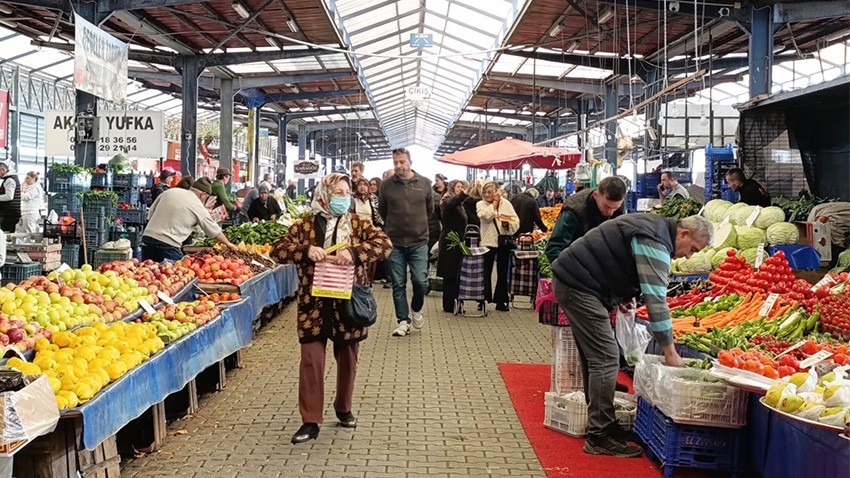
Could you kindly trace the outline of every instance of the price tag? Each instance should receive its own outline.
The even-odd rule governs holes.
[[[171,297],[161,291],[157,291],[156,296],[166,303],[170,305],[174,305],[175,304]]]
[[[155,309],[144,299],[139,299],[139,304],[147,313],[151,314],[155,314]]]
[[[63,272],[71,269],[69,265],[67,263],[63,263],[54,271],[58,274],[64,273]]]
[[[814,291],[818,289],[823,286],[827,286],[831,285],[836,282],[834,278],[829,275],[827,275],[812,287],[811,290]]]
[[[24,362],[28,361],[16,344],[11,344],[4,347],[3,358],[10,358],[9,352],[12,352],[12,354]]]
[[[254,265],[261,267],[265,269],[266,269],[269,267],[257,261],[252,259],[251,263]]]
[[[757,206],[756,206],[754,211],[751,214],[746,220],[746,225],[750,227],[752,227],[753,224],[757,218],[760,212],[761,207]]]
[[[803,346],[806,342],[805,338],[804,340],[801,340],[787,349],[782,352],[775,357],[777,359],[782,356],[787,354]]]
[[[702,216],[705,208],[705,205],[703,205],[697,214],[698,216]]]
[[[30,263],[34,262],[32,260],[27,253],[21,252],[17,252],[16,255],[18,262],[23,263]]]
[[[719,225],[718,227],[722,227],[727,225],[730,223],[730,219],[729,215],[726,215]]]
[[[800,362],[800,368],[805,369],[810,367],[828,358],[834,354],[827,350],[822,350]]]
[[[780,295],[776,293],[771,293],[768,297],[759,311],[759,317],[765,317],[769,314],[777,300]]]
[[[846,375],[847,371],[850,370],[850,365],[842,365],[844,366],[836,367],[837,368],[833,371],[839,372],[842,374]],[[838,375],[838,374],[839,373],[835,374]]]
[[[755,260],[755,268],[757,269],[760,267],[764,260],[765,250],[765,244],[761,242],[758,246],[756,259]]]

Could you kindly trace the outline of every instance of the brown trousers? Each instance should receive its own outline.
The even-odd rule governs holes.
[[[323,423],[324,407],[324,382],[326,355],[326,341],[322,340],[301,345],[301,358],[299,374],[299,407],[303,423]],[[345,344],[333,343],[334,356],[337,363],[337,384],[334,408],[336,412],[348,412],[352,410],[353,395],[359,348],[359,343]]]

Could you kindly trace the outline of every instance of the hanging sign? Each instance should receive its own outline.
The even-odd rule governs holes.
[[[421,86],[413,86],[406,88],[406,98],[412,101],[417,101],[426,100],[430,98],[431,94],[431,90],[429,87]]]
[[[0,148],[7,148],[7,136],[8,116],[9,94],[7,90],[0,90]]]
[[[128,45],[115,38],[75,13],[74,84],[75,88],[117,104],[125,104],[127,95],[128,61]]]
[[[294,166],[294,179],[313,179],[321,177],[321,167],[318,160],[304,159],[295,161]]]
[[[158,158],[162,156],[163,129],[163,113],[155,111],[107,111],[99,114],[100,136],[96,145],[98,156],[110,158],[117,154],[121,153],[129,157]],[[53,111],[49,110],[44,112],[45,120],[45,155],[50,156],[74,156],[74,130],[75,124],[73,111]]]
[[[433,34],[417,33],[410,33],[410,46],[414,48],[425,48],[432,47],[433,43]]]

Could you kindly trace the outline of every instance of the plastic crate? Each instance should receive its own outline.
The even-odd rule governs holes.
[[[562,394],[584,389],[580,358],[571,327],[552,326],[552,348],[553,352],[551,372],[551,391],[558,394]]]
[[[58,193],[75,193],[80,192],[88,188],[87,178],[81,174],[63,173],[57,173],[49,171],[47,176],[48,180],[48,191]]]
[[[66,264],[72,268],[78,268],[80,261],[80,254],[81,246],[77,244],[63,244],[61,251],[61,261]]]
[[[783,246],[770,246],[767,250],[771,256],[775,255],[780,250],[784,252],[792,270],[816,270],[820,268],[821,260],[820,254],[812,246],[804,245],[785,245]]]
[[[121,239],[125,239],[129,240],[133,249],[138,248],[141,244],[141,240],[143,231],[138,229],[133,231],[125,230],[119,230],[111,229],[109,232],[109,241],[115,241]]]
[[[106,237],[106,233],[98,230],[86,230],[85,234],[87,249],[92,250],[98,247],[107,242]]]
[[[131,259],[133,253],[131,249],[123,250],[106,250],[102,249],[94,252],[93,259],[91,262],[92,267],[96,269],[103,264],[115,261],[127,261]]]
[[[0,274],[2,274],[2,278],[0,281],[4,285],[10,283],[18,283],[30,277],[41,274],[42,270],[42,265],[36,261],[31,263],[7,263],[0,268]]]
[[[114,215],[114,209],[116,208],[116,204],[115,200],[111,197],[97,197],[88,195],[90,196],[84,196],[83,206],[86,208],[104,208],[106,215]]]
[[[659,172],[638,174],[636,178],[634,189],[639,198],[658,198],[659,196],[657,188],[661,180],[661,173]]]
[[[548,391],[545,395],[545,409],[544,426],[574,437],[581,437],[586,436],[588,423],[588,409],[583,392],[573,392],[567,395],[561,395]],[[622,428],[630,431],[634,426],[637,407],[634,402],[634,396],[618,392],[615,396],[615,415]]]
[[[84,226],[87,231],[92,230],[105,231],[108,223],[108,219],[104,212],[103,208],[98,208],[94,209],[84,208],[83,211],[85,222]],[[78,223],[82,225],[81,213],[72,213],[71,215]]]
[[[57,214],[61,215],[65,212],[79,212],[82,206],[82,202],[76,193],[62,193],[48,196],[48,210],[53,210],[57,212]]]
[[[134,206],[138,206],[140,203],[141,194],[137,191],[133,190],[134,191],[128,191],[118,194],[119,199],[118,200],[120,204],[126,204]]]
[[[116,217],[121,220],[122,223],[127,224],[147,224],[147,209],[143,207],[139,209],[116,209]]]
[[[563,310],[561,309],[556,301],[545,301],[540,304],[538,308],[538,322],[545,325],[560,326],[568,326],[569,324],[568,320]]]
[[[75,239],[82,237],[83,231],[82,227],[77,223],[69,225],[51,224],[45,224],[44,229],[44,237],[58,237],[62,238],[64,242],[68,240]]]
[[[112,173],[92,173],[90,183],[91,188],[112,188]]]
[[[133,173],[127,174],[113,174],[112,185],[113,190],[134,190],[139,188],[140,180],[140,175]]]

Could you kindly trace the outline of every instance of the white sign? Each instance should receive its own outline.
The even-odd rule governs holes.
[[[759,268],[762,264],[764,260],[765,250],[765,244],[763,243],[759,243],[757,251],[757,255],[755,261],[755,268]]]
[[[824,286],[830,286],[837,281],[830,275],[827,275],[823,278],[817,283],[811,287],[811,290],[814,291]]]
[[[128,61],[128,45],[115,38],[75,13],[74,84],[76,88],[117,104],[125,104],[127,95]]]
[[[160,299],[167,304],[171,305],[175,304],[171,297],[161,291],[157,291],[156,296]]]
[[[802,361],[799,363],[800,369],[805,369],[810,367],[828,358],[834,354],[827,350],[822,350]]]
[[[780,295],[776,293],[771,293],[760,309],[758,313],[760,317],[765,317],[769,314],[777,300]]]
[[[430,87],[418,86],[411,86],[406,89],[406,97],[408,100],[417,101],[425,100],[430,98],[431,92]]]
[[[96,145],[92,143],[90,147],[97,147],[97,156],[110,158],[119,153],[129,157],[146,158],[158,158],[162,156],[163,127],[163,112],[149,111],[107,111],[99,114],[100,136]],[[45,114],[45,155],[50,156],[74,156],[74,112],[69,110],[47,110]]]
[[[156,313],[155,309],[144,299],[139,299],[139,304],[147,313],[152,315]]]
[[[756,206],[754,210],[746,220],[746,224],[748,227],[752,227],[752,226],[759,215],[760,213],[760,207]]]
[[[306,179],[321,178],[321,166],[318,160],[311,160],[308,159],[304,160],[296,160],[294,164],[294,179]]]

